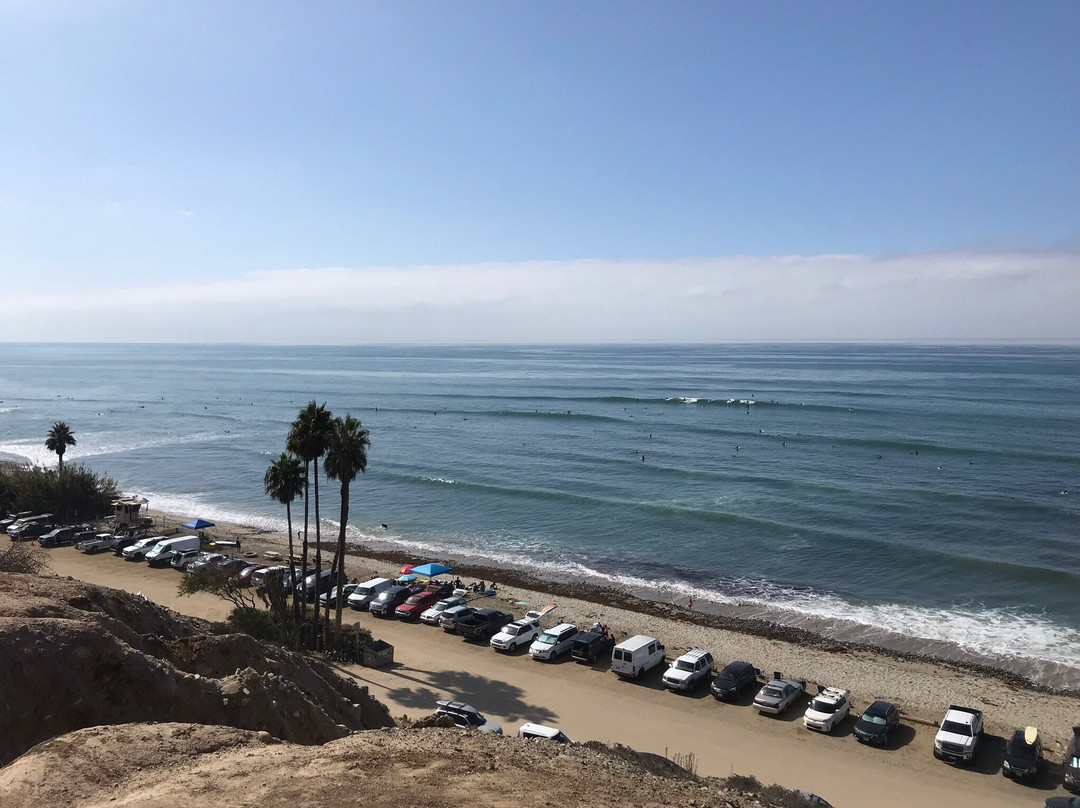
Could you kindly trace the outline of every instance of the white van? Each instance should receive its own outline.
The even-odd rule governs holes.
[[[652,668],[664,662],[665,658],[665,647],[655,638],[642,635],[637,635],[613,646],[611,671],[622,678],[638,678]]]
[[[165,566],[180,552],[188,550],[198,550],[200,546],[200,540],[198,536],[182,536],[161,541],[146,553],[145,559],[149,566]]]
[[[525,723],[519,728],[518,735],[519,738],[536,738],[550,740],[562,743],[571,743],[570,739],[561,731],[556,728],[532,723]]]
[[[368,609],[371,603],[382,592],[395,585],[394,581],[384,578],[373,578],[357,586],[348,599],[349,606],[358,610]]]

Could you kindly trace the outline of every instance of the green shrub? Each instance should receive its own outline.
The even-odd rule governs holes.
[[[37,466],[0,465],[0,508],[8,512],[30,511],[34,513],[53,513],[56,523],[91,522],[114,512],[111,503],[117,496],[116,482],[110,478],[99,475],[81,465],[67,465],[61,474],[54,469]]]
[[[245,607],[237,607],[232,610],[226,619],[227,625],[234,631],[247,634],[258,639],[280,644],[283,642],[283,638],[281,628],[268,611]]]

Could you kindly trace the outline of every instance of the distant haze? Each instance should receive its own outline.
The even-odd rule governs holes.
[[[873,341],[1072,341],[1080,338],[1080,253],[1064,252],[989,254],[957,252],[884,256],[842,255],[736,257],[630,261],[592,260],[402,267],[322,268],[253,272],[238,278],[182,283],[135,282],[130,285],[47,292],[36,290],[8,292],[0,328],[1,341],[142,342],[231,342],[288,344],[554,342]]]

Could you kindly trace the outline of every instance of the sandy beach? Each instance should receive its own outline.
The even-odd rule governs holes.
[[[566,660],[550,664],[533,662],[525,652],[505,656],[423,624],[405,624],[346,609],[344,620],[359,623],[395,646],[395,665],[385,669],[341,668],[341,672],[362,682],[398,716],[418,717],[431,712],[435,698],[456,698],[473,704],[511,733],[524,721],[558,725],[573,739],[623,743],[638,749],[669,755],[693,753],[700,774],[724,776],[736,772],[822,794],[838,807],[912,805],[912,789],[922,789],[933,803],[955,806],[1030,805],[1042,800],[1051,788],[1061,793],[1059,773],[1044,777],[1040,790],[1014,784],[999,775],[1005,739],[1017,727],[1035,723],[1043,732],[1048,754],[1058,757],[1080,711],[1076,698],[1033,691],[971,671],[862,651],[808,647],[562,596],[503,582],[496,597],[476,599],[478,603],[520,613],[529,608],[558,603],[550,620],[587,624],[599,618],[621,637],[643,632],[662,639],[671,658],[694,646],[710,649],[720,665],[742,658],[768,672],[775,670],[809,681],[850,689],[855,712],[881,697],[901,707],[905,722],[890,750],[871,749],[858,744],[851,735],[852,717],[830,736],[815,735],[801,726],[801,707],[780,718],[761,717],[749,705],[750,695],[734,706],[714,701],[704,688],[689,696],[665,692],[656,669],[638,683],[622,682],[601,666],[591,668]],[[68,547],[49,553],[55,573],[139,593],[178,611],[212,619],[223,619],[229,606],[211,596],[178,597],[176,571],[125,562],[109,554],[87,557]],[[974,768],[950,767],[932,758],[933,722],[953,703],[984,709],[989,735]],[[235,525],[217,525],[213,536],[241,540],[244,553],[283,552],[287,538]],[[399,564],[368,555],[349,555],[347,565],[350,579],[395,574]]]

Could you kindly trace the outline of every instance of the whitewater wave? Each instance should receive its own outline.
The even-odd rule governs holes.
[[[127,452],[171,446],[223,441],[237,436],[215,432],[202,432],[190,434],[174,434],[133,440],[129,434],[124,432],[101,432],[103,433],[77,434],[78,443],[65,453],[65,462]],[[44,447],[44,440],[23,440],[0,444],[0,454],[8,454],[23,458],[29,463],[46,466],[56,464],[56,454]]]
[[[696,609],[709,610],[710,606],[735,607],[738,615],[769,620],[836,638],[895,646],[899,650],[941,653],[952,647],[964,652],[953,656],[969,656],[995,666],[1005,666],[1037,679],[1045,663],[1069,668],[1080,677],[1080,630],[1055,623],[1043,614],[974,605],[933,608],[896,604],[856,604],[830,593],[794,589],[759,580],[733,580],[717,586],[702,586],[674,578],[654,578],[636,574],[606,572],[576,560],[542,560],[517,552],[493,552],[492,547],[504,543],[494,540],[482,546],[471,541],[453,540],[450,548],[444,543],[349,527],[346,534],[351,542],[389,546],[425,557],[446,558],[448,553],[483,564],[513,569],[553,581],[577,581],[616,589],[663,602],[685,605],[692,601]]]

